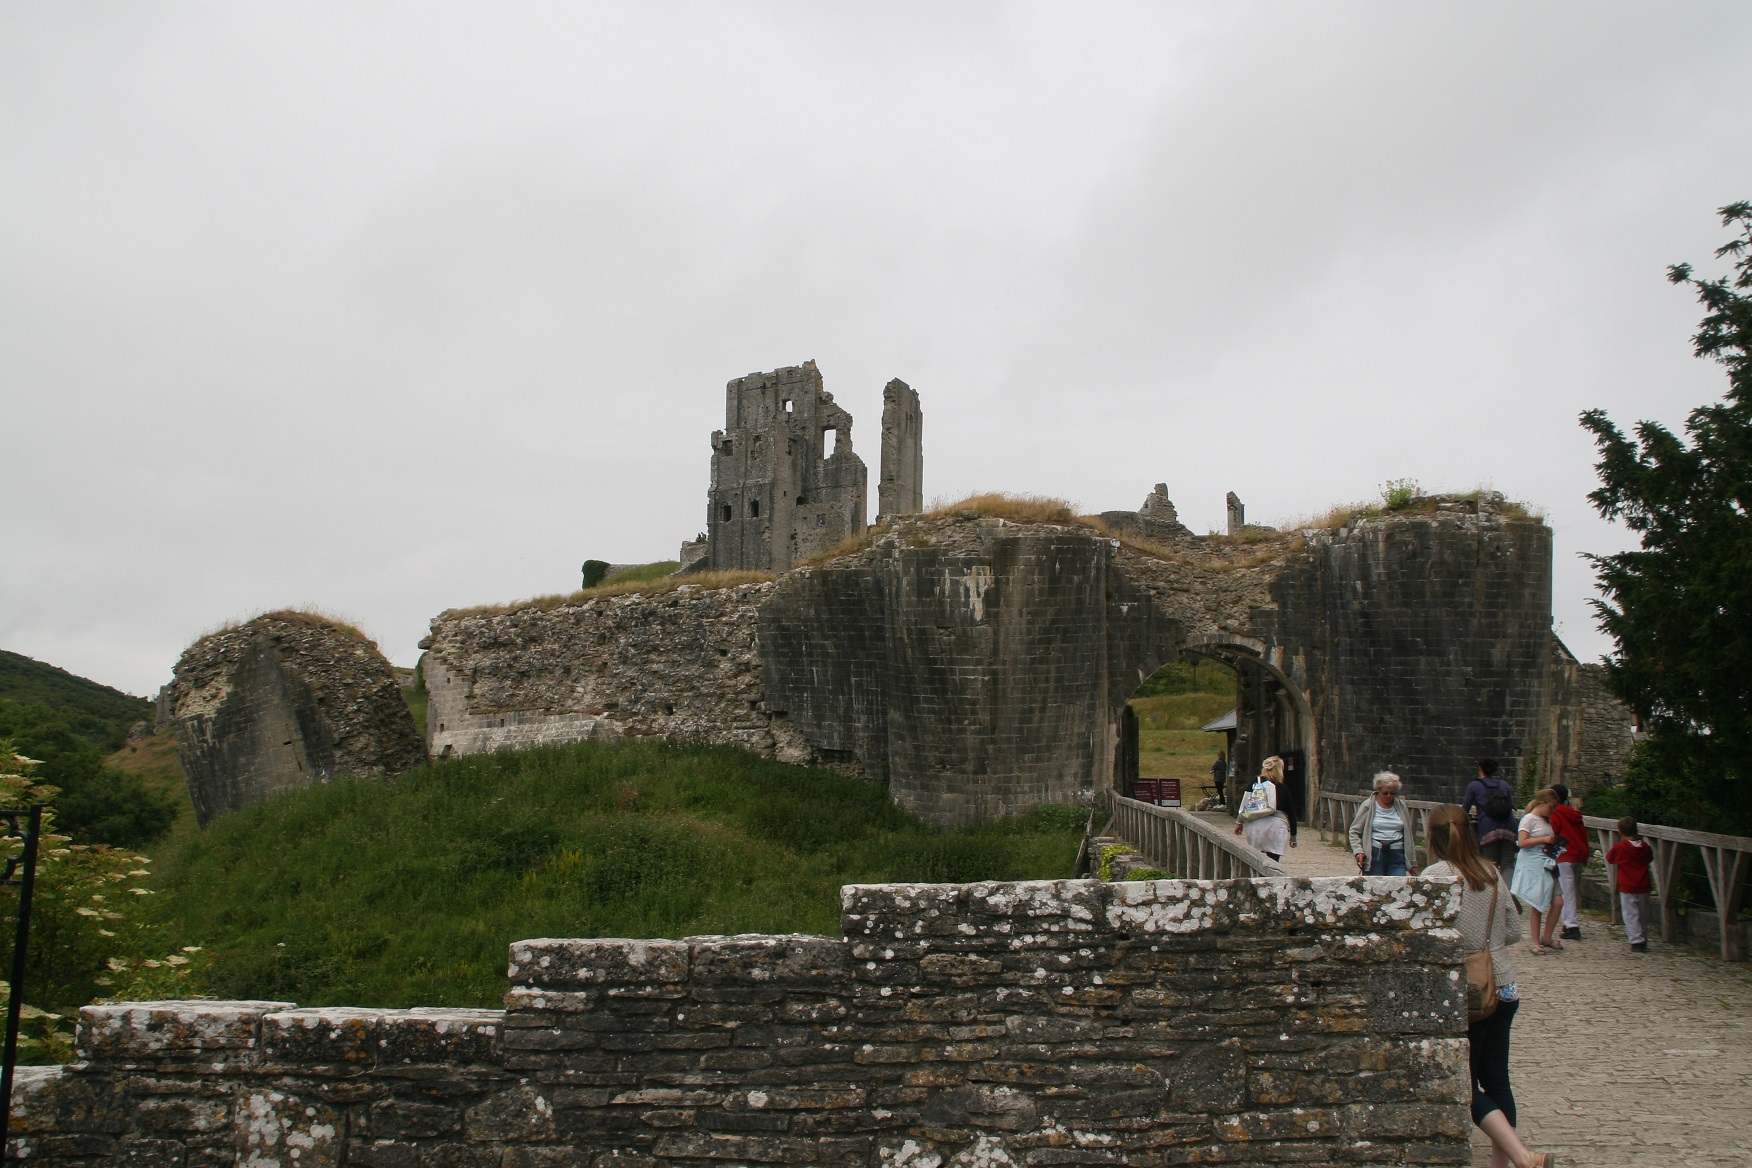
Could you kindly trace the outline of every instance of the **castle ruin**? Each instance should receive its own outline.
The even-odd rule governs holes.
[[[917,392],[900,379],[893,379],[884,387],[881,463],[877,524],[882,525],[902,516],[923,511],[922,416]]]
[[[704,566],[712,570],[785,571],[799,562],[825,553],[866,531],[867,467],[852,446],[852,417],[825,389],[815,362],[800,364],[729,381],[726,390],[726,429],[713,433]],[[885,387],[882,447],[881,520],[922,509],[921,415],[916,392],[897,379]],[[683,545],[684,566],[697,553],[697,545]]]
[[[851,448],[851,417],[825,390],[813,361],[729,382],[726,428],[714,434],[708,532],[684,548],[684,572],[666,587],[439,614],[423,641],[429,758],[557,743],[645,736],[733,744],[788,763],[832,765],[883,781],[893,801],[938,825],[978,822],[1132,787],[1139,751],[1129,700],[1157,668],[1192,653],[1236,668],[1235,778],[1246,779],[1267,755],[1282,755],[1306,807],[1320,790],[1363,791],[1376,769],[1398,771],[1416,798],[1457,799],[1480,755],[1499,757],[1511,772],[1585,785],[1620,770],[1631,721],[1551,634],[1551,529],[1495,494],[1428,497],[1398,511],[1341,512],[1339,525],[1286,532],[1245,523],[1239,499],[1228,496],[1232,535],[1197,535],[1180,522],[1166,485],[1157,483],[1139,509],[1041,523],[1038,510],[968,507],[922,516],[922,416],[915,391],[897,379],[885,387],[879,529],[865,527],[866,467]],[[319,703],[326,723],[284,716],[274,669],[238,669],[222,735],[204,712],[203,653],[192,652],[178,668],[176,718],[185,743],[212,742],[189,766],[217,795],[202,818],[342,769],[389,774],[416,761],[419,749],[394,766],[336,751],[366,707],[350,699]],[[690,582],[687,569],[767,570],[777,578]]]

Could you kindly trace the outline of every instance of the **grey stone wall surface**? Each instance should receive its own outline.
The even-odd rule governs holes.
[[[1633,711],[1607,688],[1605,665],[1580,663],[1554,634],[1548,678],[1547,715],[1540,755],[1540,785],[1562,783],[1581,794],[1622,781],[1627,756],[1635,740]]]
[[[1468,1070],[1452,883],[1360,878],[852,886],[843,891],[842,937],[750,936],[652,940],[529,940],[512,945],[505,1011],[300,1009],[274,1002],[119,1003],[82,1011],[78,1063],[26,1073],[16,1089],[11,1152],[22,1163],[73,1167],[247,1165],[251,1168],[517,1168],[743,1164],[859,1165],[873,1168],[1220,1163],[1332,1165],[1468,1164]]]
[[[900,379],[893,379],[885,386],[883,394],[882,439],[877,524],[883,524],[904,515],[916,514],[923,510],[922,412],[917,392]]]
[[[1257,615],[1267,654],[1308,697],[1318,742],[1321,786],[1328,790],[1364,791],[1379,769],[1400,773],[1410,797],[1458,802],[1480,756],[1498,757],[1511,776],[1540,741],[1546,705],[1546,674],[1551,638],[1551,530],[1543,524],[1477,505],[1414,515],[1371,518],[1333,532],[1309,532],[1306,547],[1288,559],[1272,590],[1276,609]]]
[[[726,391],[726,429],[712,434],[711,480],[708,495],[708,564],[712,570],[783,571],[794,563],[829,550],[865,531],[867,510],[867,468],[852,446],[852,418],[825,389],[814,361],[729,381]],[[835,434],[831,452],[826,434]]]
[[[1458,799],[1478,757],[1492,754],[1513,769],[1537,752],[1550,712],[1550,529],[1474,500],[1456,509],[1374,517],[1337,530],[1208,539],[1187,534],[1175,544],[1073,524],[1016,523],[975,513],[901,519],[862,546],[797,567],[770,583],[606,599],[491,614],[447,614],[435,621],[426,670],[434,755],[635,733],[738,744],[787,762],[835,764],[885,781],[894,800],[937,824],[957,824],[1018,813],[1042,802],[1072,802],[1113,782],[1125,704],[1145,677],[1189,648],[1238,666],[1237,777],[1251,776],[1266,753],[1299,752],[1311,786],[1361,791],[1378,769],[1398,770],[1416,797]]]
[[[669,591],[601,597],[548,609],[447,613],[433,621],[424,666],[428,697],[428,746],[434,758],[569,742],[651,736],[740,746],[786,762],[809,762],[812,754],[783,719],[774,719],[765,708],[756,640],[759,607],[774,587],[771,583],[749,583],[719,589],[686,584]]]
[[[1107,782],[1120,709],[1143,679],[1178,652],[1189,628],[1209,630],[1240,622],[1269,597],[1269,565],[1161,560],[1081,527],[952,517],[904,522],[865,548],[788,573],[777,582],[618,596],[508,612],[446,613],[433,622],[425,664],[430,752],[436,757],[567,741],[648,735],[739,745],[785,762],[833,764],[887,780],[894,799],[939,824],[959,823],[1016,813],[1042,802],[1069,802]]]
[[[338,774],[390,776],[425,761],[425,748],[400,692],[395,672],[374,644],[345,626],[303,614],[270,614],[199,640],[181,656],[163,702],[176,733],[180,758],[198,821],[204,826],[218,816],[279,792],[328,780]]]

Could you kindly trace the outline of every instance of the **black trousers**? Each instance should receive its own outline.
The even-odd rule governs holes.
[[[1492,1111],[1501,1110],[1512,1126],[1517,1122],[1516,1107],[1509,1079],[1510,1032],[1519,1004],[1517,1000],[1500,1003],[1492,1015],[1468,1027],[1470,1066],[1473,1083],[1472,1116],[1476,1125]]]
[[[1500,840],[1487,844],[1480,844],[1480,851],[1484,858],[1494,863],[1506,880],[1511,881],[1519,850],[1514,840]]]

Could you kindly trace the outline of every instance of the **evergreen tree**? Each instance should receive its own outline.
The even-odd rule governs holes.
[[[1656,422],[1639,422],[1631,440],[1599,410],[1585,411],[1580,422],[1597,440],[1600,486],[1589,497],[1602,516],[1621,520],[1640,537],[1638,550],[1592,558],[1605,599],[1595,603],[1601,626],[1616,642],[1609,664],[1610,685],[1638,712],[1649,735],[1633,754],[1625,784],[1635,812],[1652,821],[1726,832],[1752,833],[1752,201],[1721,208],[1723,224],[1740,232],[1715,254],[1733,261],[1734,273],[1715,279],[1698,279],[1687,263],[1670,267],[1669,280],[1693,287],[1706,312],[1694,341],[1695,353],[1725,365],[1730,385],[1723,400],[1691,411],[1680,437]]]

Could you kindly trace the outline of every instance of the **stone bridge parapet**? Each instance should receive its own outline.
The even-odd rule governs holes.
[[[15,1095],[12,1153],[39,1165],[291,1168],[537,1168],[549,1165],[827,1164],[913,1168],[978,1165],[1244,1163],[1464,1164],[1469,1156],[1464,1018],[1451,882],[1360,878],[1104,883],[1085,881],[846,887],[842,936],[695,937],[683,940],[529,940],[513,944],[505,1011],[296,1009],[282,1002],[126,1003],[88,1007],[81,1016],[78,1063],[26,1073]]]

